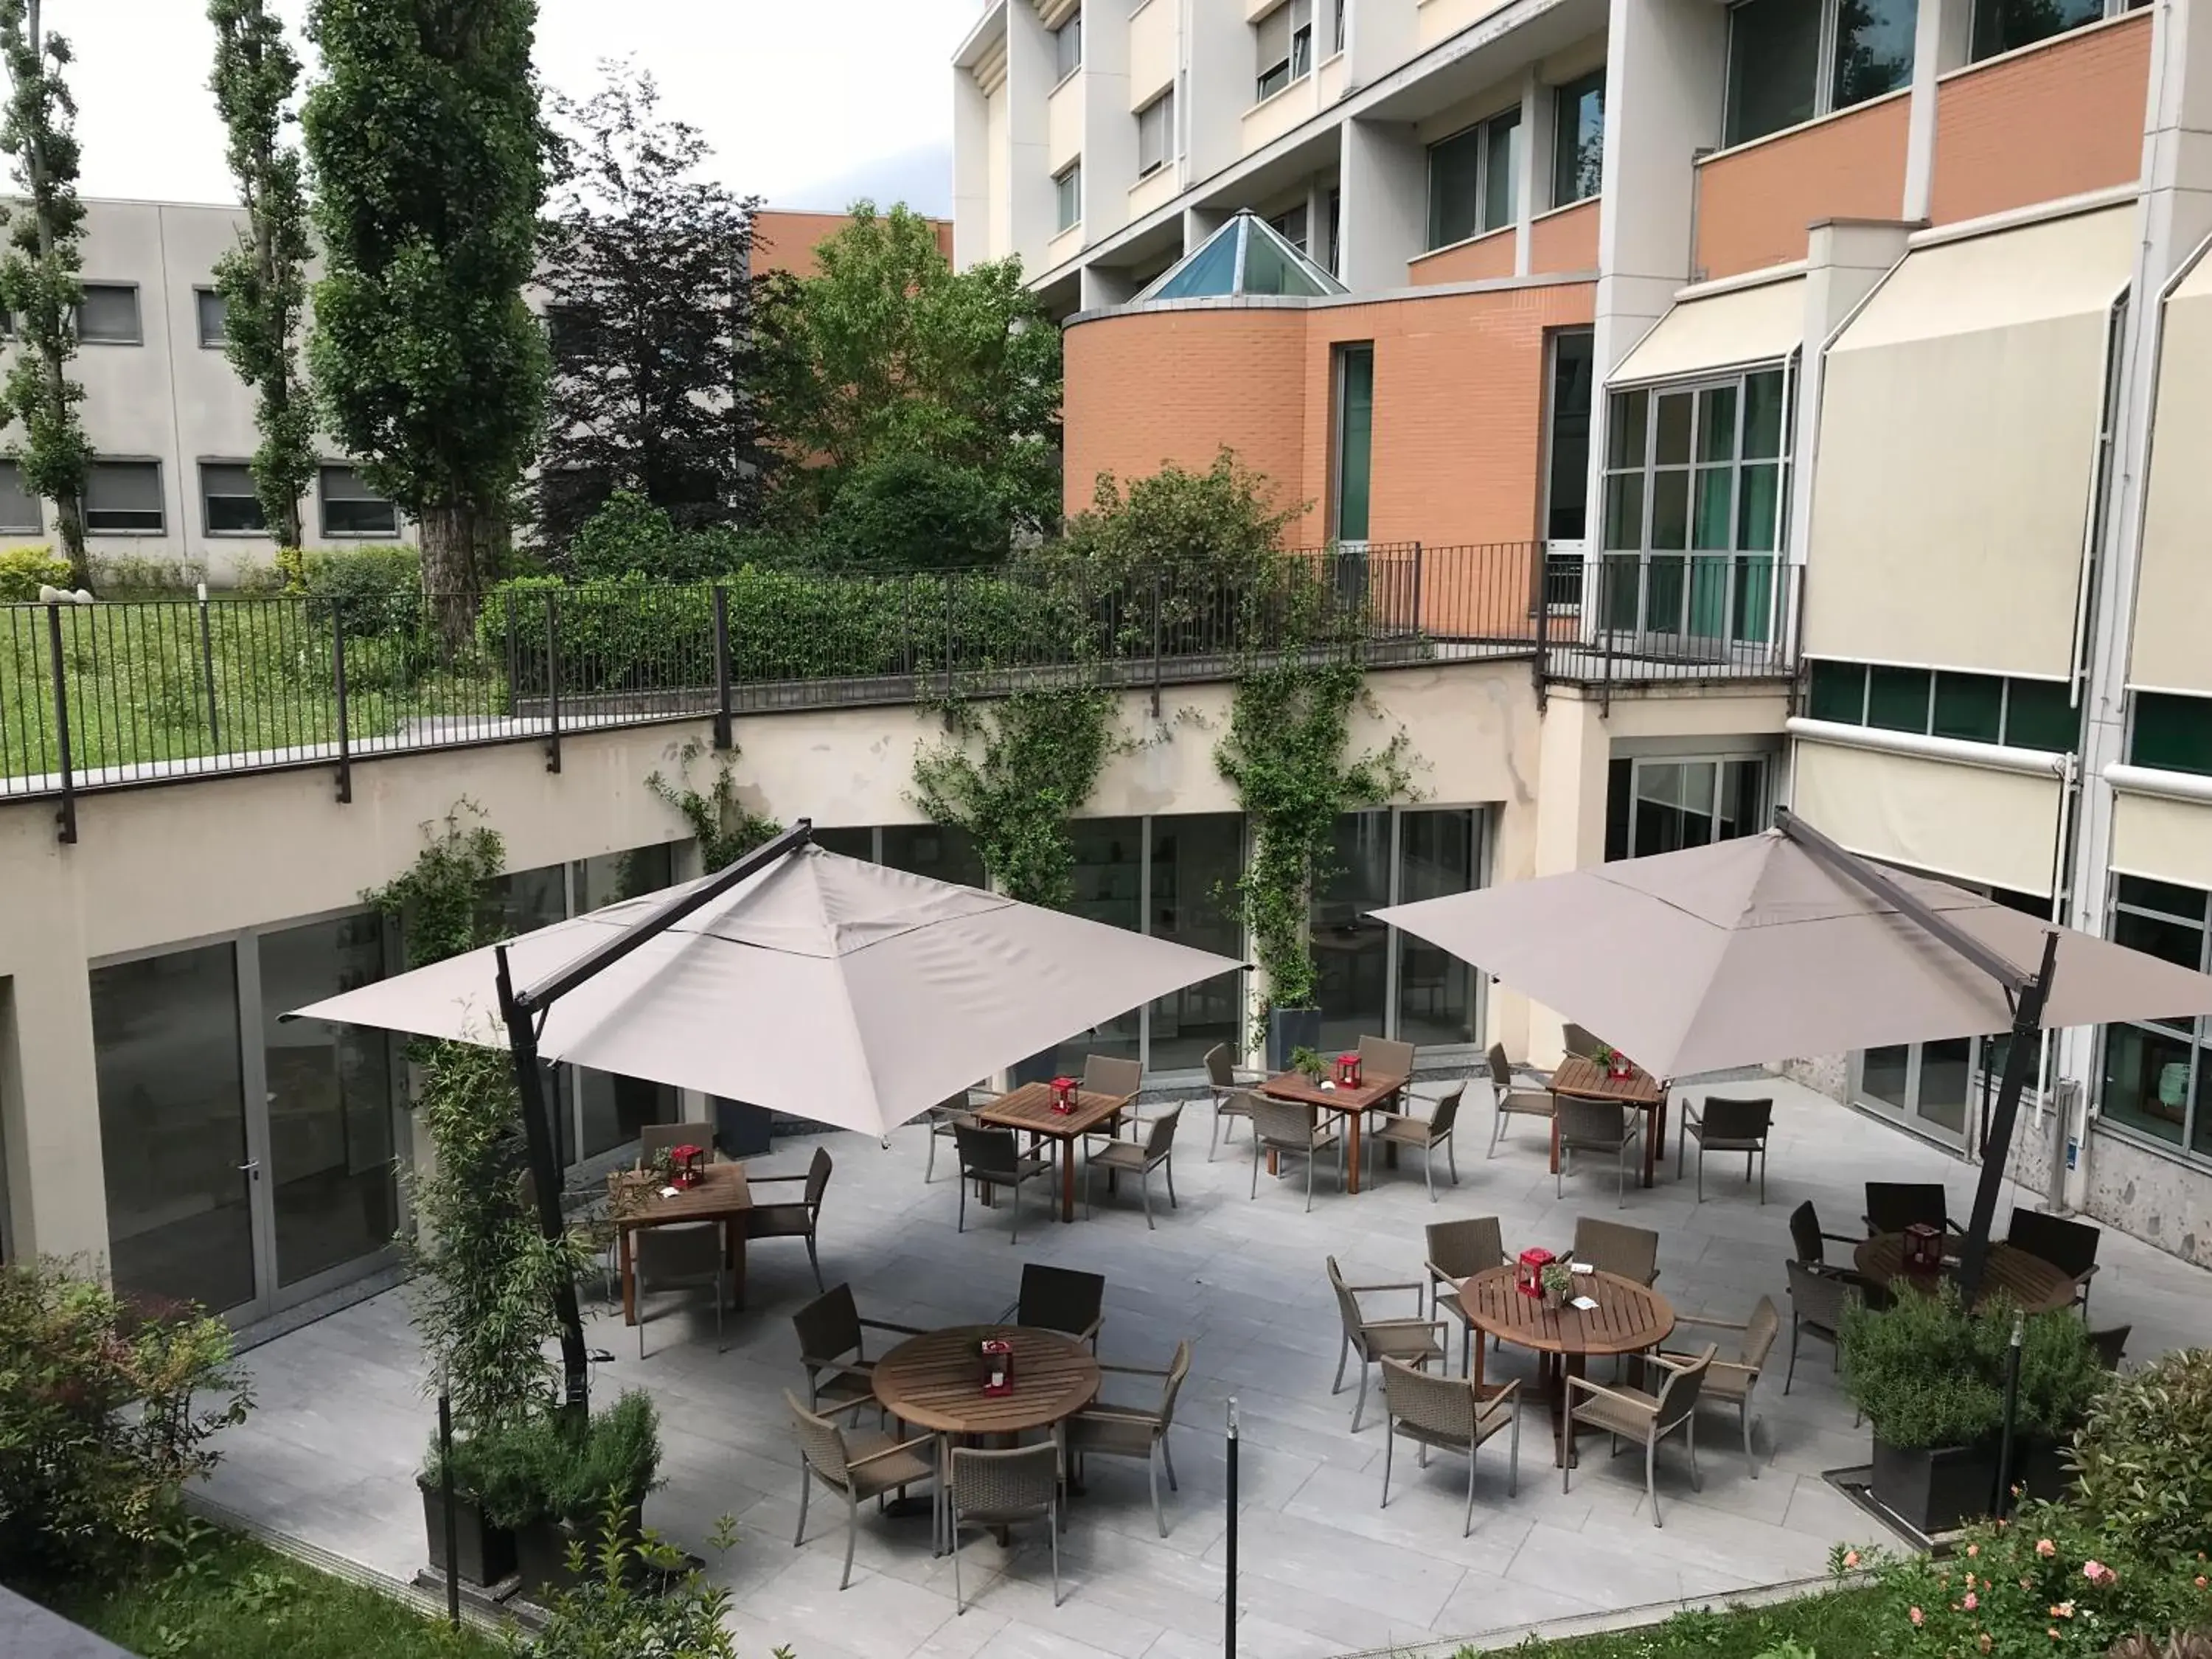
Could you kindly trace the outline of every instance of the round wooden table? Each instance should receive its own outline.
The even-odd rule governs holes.
[[[1551,1401],[1555,1429],[1555,1458],[1565,1468],[1574,1457],[1572,1419],[1565,1408],[1567,1376],[1583,1375],[1588,1356],[1636,1354],[1655,1347],[1674,1331],[1676,1316],[1667,1298],[1648,1286],[1603,1272],[1575,1274],[1575,1292],[1596,1301],[1596,1309],[1553,1308],[1519,1291],[1514,1266],[1502,1266],[1473,1275],[1461,1285],[1461,1304],[1474,1330],[1537,1352]],[[1474,1382],[1482,1381],[1484,1344],[1474,1342]]]
[[[872,1373],[874,1395],[887,1412],[902,1421],[938,1435],[938,1538],[939,1552],[951,1528],[943,1508],[948,1492],[951,1442],[957,1437],[1006,1435],[1057,1425],[1095,1400],[1102,1382],[1099,1363],[1085,1344],[1065,1334],[1035,1328],[986,1325],[945,1328],[908,1339],[878,1359]],[[981,1383],[980,1341],[995,1336],[1012,1344],[1012,1389],[1004,1395],[985,1395]]]
[[[1992,1243],[1986,1259],[1982,1301],[2001,1294],[2029,1315],[2069,1307],[2078,1291],[2075,1282],[2059,1268],[2008,1243]],[[1874,1236],[1855,1247],[1854,1263],[1857,1272],[1873,1282],[1887,1286],[1896,1282],[1909,1287],[1917,1281],[1903,1271],[1904,1235],[1893,1233]],[[1949,1276],[1964,1240],[1954,1235],[1945,1237],[1945,1276]]]

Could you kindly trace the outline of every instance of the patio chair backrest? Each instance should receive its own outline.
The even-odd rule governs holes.
[[[835,1485],[842,1487],[849,1482],[849,1470],[843,1436],[833,1422],[810,1411],[787,1389],[784,1395],[803,1454],[808,1464]]]
[[[1188,1340],[1179,1341],[1165,1378],[1155,1437],[1164,1435],[1171,1425],[1175,1407],[1181,1389],[1188,1375],[1192,1361],[1191,1346]]]
[[[1464,1085],[1455,1087],[1437,1100],[1431,1115],[1429,1127],[1431,1139],[1440,1139],[1453,1129],[1464,1092]]]
[[[2007,1242],[2075,1279],[2083,1276],[2094,1266],[2101,1230],[2074,1220],[2015,1206],[2008,1225]]]
[[[957,1446],[951,1451],[951,1497],[956,1516],[965,1520],[1014,1521],[1047,1515],[1057,1498],[1060,1474],[1059,1445],[1049,1439],[1027,1447],[1008,1449],[986,1449]]]
[[[711,1122],[696,1121],[671,1124],[647,1124],[641,1127],[639,1139],[641,1165],[650,1165],[659,1153],[679,1146],[690,1145],[711,1150],[714,1143],[714,1127]]]
[[[1770,1297],[1762,1295],[1747,1322],[1737,1363],[1754,1372],[1762,1368],[1778,1337],[1779,1328],[1779,1314]]]
[[[1265,1096],[1255,1093],[1247,1095],[1256,1142],[1301,1149],[1310,1148],[1314,1138],[1319,1109],[1310,1104],[1273,1100]]]
[[[1478,1405],[1473,1385],[1465,1378],[1424,1372],[1387,1355],[1382,1359],[1383,1392],[1388,1416],[1427,1433],[1457,1441],[1471,1441],[1474,1433]]]
[[[1106,1280],[1103,1275],[1038,1263],[1030,1263],[1024,1266],[1016,1315],[1018,1324],[1074,1334],[1086,1334],[1101,1319]]]
[[[1356,1300],[1332,1255],[1325,1258],[1326,1271],[1338,1303],[1345,1335],[1364,1352],[1360,1335],[1365,1323]]]
[[[1178,1125],[1181,1108],[1178,1104],[1152,1120],[1147,1127],[1146,1145],[1146,1158],[1148,1163],[1164,1158],[1170,1150]]]
[[[1859,1291],[1856,1281],[1840,1274],[1820,1272],[1808,1264],[1792,1260],[1787,1265],[1790,1291],[1796,1316],[1802,1321],[1831,1331],[1838,1330],[1845,1306]]]
[[[1415,1054],[1414,1044],[1364,1035],[1359,1040],[1357,1051],[1364,1070],[1382,1075],[1408,1079],[1412,1074]]]
[[[710,1222],[659,1225],[636,1229],[633,1242],[633,1267],[639,1278],[672,1285],[685,1279],[703,1279],[714,1276],[723,1265],[726,1245],[721,1225]]]
[[[812,1155],[805,1187],[806,1206],[811,1210],[818,1211],[832,1173],[833,1161],[827,1149],[817,1146]]]
[[[1571,1145],[1585,1148],[1618,1151],[1626,1145],[1627,1135],[1627,1108],[1620,1103],[1562,1097],[1559,1103],[1559,1138],[1563,1146]]]
[[[1875,1234],[1902,1233],[1911,1225],[1923,1222],[1941,1231],[1946,1226],[1948,1196],[1942,1182],[1865,1182],[1865,1215],[1869,1226]]]
[[[1789,1222],[1796,1261],[1815,1266],[1823,1265],[1825,1258],[1823,1239],[1815,1207],[1811,1200],[1804,1200],[1792,1212]]]
[[[1486,1050],[1486,1060],[1492,1080],[1501,1091],[1510,1089],[1513,1083],[1512,1069],[1504,1048],[1501,1043],[1492,1043]]]
[[[860,1348],[864,1334],[850,1285],[841,1282],[795,1312],[792,1317],[803,1362],[832,1362]]]
[[[1692,1414],[1717,1349],[1715,1345],[1708,1344],[1698,1356],[1679,1369],[1668,1368],[1670,1373],[1658,1391],[1656,1407],[1656,1419],[1662,1431]]]
[[[1211,1085],[1217,1090],[1233,1090],[1237,1087],[1233,1059],[1226,1044],[1218,1043],[1208,1049],[1204,1057],[1204,1066]]]
[[[1657,1277],[1656,1254],[1660,1239],[1655,1231],[1597,1218],[1577,1218],[1571,1253],[1575,1261],[1634,1283],[1650,1285]]]
[[[1013,1179],[1019,1170],[1019,1152],[1013,1131],[994,1126],[954,1124],[956,1146],[963,1172]]]
[[[1563,1045],[1568,1055],[1589,1059],[1595,1058],[1600,1044],[1598,1039],[1585,1029],[1572,1022],[1563,1024]]]
[[[1142,1065],[1133,1059],[1091,1054],[1086,1055],[1080,1086],[1085,1091],[1119,1097],[1133,1097],[1141,1087]]]
[[[1502,1265],[1504,1257],[1501,1224],[1498,1217],[1491,1216],[1430,1224],[1424,1231],[1428,1261],[1455,1279],[1462,1279]]]
[[[1753,1099],[1709,1096],[1705,1099],[1698,1119],[1705,1141],[1763,1142],[1770,1131],[1774,1102],[1771,1097]]]

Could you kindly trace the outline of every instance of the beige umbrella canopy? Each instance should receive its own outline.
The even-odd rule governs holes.
[[[1621,1050],[1658,1078],[1678,1077],[1737,1066],[2010,1030],[2014,1014],[2004,986],[1916,920],[1778,829],[1753,836],[1382,909],[1376,916],[1487,971]],[[1891,872],[1879,874],[2027,977],[2039,970],[2047,933],[2057,932],[2056,961],[2040,1024],[2053,1030],[2131,1018],[2212,1013],[2212,977],[2007,908],[1947,884]]]
[[[550,1006],[536,1048],[542,1057],[750,1102],[816,1121],[880,1135],[988,1074],[1152,1000],[1243,966],[1232,959],[828,852],[809,843],[776,859],[561,994]],[[301,1008],[293,1015],[506,1048],[492,950],[483,948]],[[505,945],[517,986],[540,984],[716,877],[625,902],[519,937]]]

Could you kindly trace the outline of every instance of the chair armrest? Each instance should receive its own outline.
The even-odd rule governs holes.
[[[1427,1288],[1425,1280],[1349,1285],[1346,1288],[1355,1293],[1412,1289],[1423,1291]]]
[[[1101,1372],[1164,1378],[1170,1373],[1165,1368],[1155,1368],[1101,1363],[1097,1367]]]
[[[1704,1316],[1677,1315],[1675,1321],[1676,1325],[1693,1325],[1712,1328],[1741,1331],[1748,1330],[1747,1322],[1731,1322]]]
[[[1823,1241],[1856,1246],[1859,1243],[1865,1242],[1863,1238],[1857,1238],[1823,1231],[1817,1236]]]
[[[916,1328],[894,1322],[863,1318],[859,1322],[862,1327],[905,1334],[928,1334],[921,1328]]]
[[[1593,1382],[1586,1377],[1570,1375],[1566,1378],[1566,1402],[1571,1409],[1577,1391],[1611,1398],[1632,1409],[1649,1412],[1651,1407],[1614,1389]]]
[[[1431,1261],[1424,1262],[1425,1267],[1431,1277],[1431,1286],[1437,1283],[1449,1284],[1456,1289],[1464,1282],[1462,1279],[1450,1274]]]
[[[746,1178],[748,1188],[757,1188],[765,1185],[787,1182],[803,1182],[809,1177],[804,1173],[770,1176],[752,1176],[749,1174]]]
[[[933,1435],[924,1435],[856,1458],[848,1458],[848,1468],[860,1467],[902,1452],[933,1444],[936,1437]]]
[[[1435,1332],[1444,1332],[1448,1330],[1447,1322],[1440,1320],[1423,1320],[1419,1317],[1364,1322],[1361,1328],[1363,1331],[1425,1329]]]
[[[2085,1283],[2097,1273],[2100,1264],[2092,1263],[2081,1273],[2073,1276],[2074,1281],[2078,1284]]]

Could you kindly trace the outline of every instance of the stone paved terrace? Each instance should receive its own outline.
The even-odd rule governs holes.
[[[1778,1099],[1767,1204],[1714,1161],[1703,1206],[1669,1176],[1615,1211],[1611,1176],[1593,1164],[1556,1200],[1534,1127],[1516,1121],[1494,1162],[1484,1159],[1487,1104],[1463,1121],[1459,1184],[1425,1201],[1415,1158],[1356,1199],[1335,1192],[1326,1164],[1309,1216],[1300,1180],[1269,1181],[1250,1202],[1245,1140],[1209,1166],[1202,1102],[1186,1111],[1176,1162],[1181,1206],[1147,1233],[1132,1193],[1070,1227],[1038,1222],[1010,1248],[1003,1212],[969,1208],[970,1231],[957,1236],[948,1161],[923,1185],[924,1130],[902,1130],[888,1149],[850,1133],[826,1138],[838,1161],[822,1225],[824,1274],[853,1282],[864,1315],[923,1327],[989,1320],[1012,1297],[1024,1259],[1101,1271],[1109,1279],[1103,1358],[1158,1366],[1184,1335],[1196,1348],[1172,1443],[1183,1490],[1170,1499],[1170,1537],[1155,1531],[1140,1465],[1094,1459],[1063,1545],[1066,1601],[1052,1606],[1042,1536],[1017,1531],[1012,1552],[970,1533],[961,1559],[971,1606],[956,1618],[950,1562],[931,1558],[927,1522],[863,1515],[852,1588],[836,1589],[844,1535],[836,1504],[816,1503],[803,1549],[791,1544],[800,1475],[781,1397],[801,1379],[788,1314],[815,1292],[796,1242],[753,1246],[748,1297],[720,1354],[696,1291],[658,1297],[646,1362],[618,1319],[594,1308],[588,1339],[618,1356],[594,1370],[597,1391],[647,1386],[663,1412],[666,1485],[649,1500],[648,1522],[696,1550],[720,1514],[737,1517],[741,1542],[715,1570],[732,1586],[740,1650],[755,1659],[788,1642],[803,1659],[1184,1658],[1219,1653],[1224,1607],[1224,1401],[1235,1394],[1242,1408],[1242,1649],[1281,1659],[1376,1650],[1434,1651],[1540,1621],[1712,1599],[1822,1572],[1832,1542],[1869,1536],[1871,1523],[1822,1482],[1820,1471],[1864,1461],[1868,1441],[1835,1386],[1827,1347],[1807,1338],[1792,1394],[1781,1394],[1782,1353],[1763,1388],[1759,1479],[1747,1474],[1729,1412],[1707,1411],[1700,1436],[1704,1490],[1693,1494],[1679,1446],[1661,1453],[1663,1530],[1650,1525],[1638,1459],[1586,1444],[1572,1492],[1562,1495],[1539,1407],[1525,1408],[1519,1496],[1508,1497],[1501,1440],[1484,1449],[1474,1536],[1459,1535],[1464,1464],[1439,1456],[1424,1474],[1402,1444],[1389,1510],[1376,1508],[1384,1437],[1373,1415],[1352,1435],[1350,1395],[1329,1396],[1340,1327],[1322,1262],[1333,1252],[1356,1283],[1418,1278],[1426,1222],[1498,1212],[1509,1247],[1567,1244],[1577,1213],[1618,1218],[1661,1232],[1662,1290],[1679,1310],[1742,1318],[1761,1292],[1785,1309],[1786,1217],[1810,1196],[1830,1231],[1855,1231],[1865,1178],[1946,1179],[1963,1214],[1973,1171],[1942,1153],[1784,1080],[1722,1089]],[[422,1519],[410,1478],[432,1425],[402,1291],[384,1295],[264,1345],[247,1356],[260,1403],[246,1426],[228,1433],[208,1496],[228,1510],[399,1581],[423,1560]],[[2211,1275],[2107,1230],[2092,1306],[2097,1324],[2132,1323],[2132,1360],[2203,1338]],[[811,1141],[779,1142],[773,1168],[803,1168]],[[1505,1351],[1504,1371],[1526,1373],[1525,1357]]]

